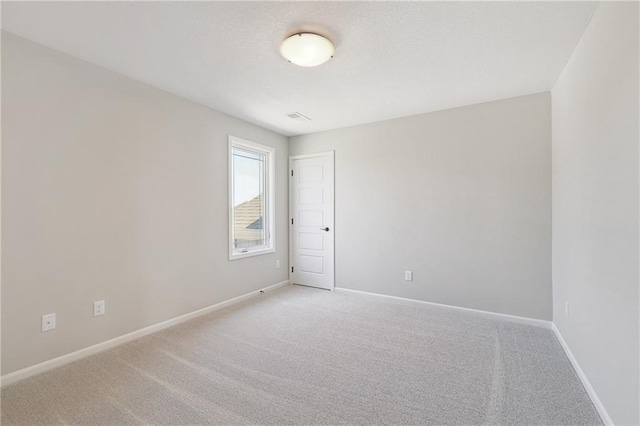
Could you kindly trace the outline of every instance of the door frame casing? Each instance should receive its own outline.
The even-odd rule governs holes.
[[[335,273],[336,266],[335,257],[335,184],[335,151],[325,151],[316,153],[293,155],[289,156],[288,167],[288,174],[289,186],[288,197],[289,213],[288,218],[289,240],[289,264],[288,275],[290,284],[294,284],[291,269],[294,259],[294,250],[295,246],[294,241],[294,234],[292,231],[291,219],[293,218],[293,206],[292,199],[294,180],[292,179],[293,161],[301,159],[329,156],[332,167],[332,184],[333,199],[331,213],[333,217],[333,244],[332,248],[333,262],[333,267],[332,286],[330,291],[335,291],[336,286]]]

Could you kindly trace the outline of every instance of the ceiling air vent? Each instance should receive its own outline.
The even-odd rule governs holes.
[[[298,112],[292,112],[285,115],[289,116],[288,117],[297,121],[306,122],[310,121],[312,120],[308,117]]]

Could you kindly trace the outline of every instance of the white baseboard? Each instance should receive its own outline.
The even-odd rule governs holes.
[[[423,304],[472,313],[487,318],[500,319],[512,322],[534,326],[547,329],[552,329],[552,322],[544,320],[499,313],[468,308],[425,301],[414,299],[405,298],[375,293],[336,287],[334,291],[343,292],[349,292],[369,295],[417,303]]]
[[[589,396],[601,418],[605,425],[614,425],[614,424],[591,384],[572,353],[569,347],[554,322],[552,325],[552,329],[577,374]]]
[[[347,292],[363,294],[429,305],[469,312],[482,317],[504,320],[543,328],[552,330],[557,338],[583,385],[601,418],[604,424],[613,426],[614,424],[587,377],[579,365],[554,322],[493,312],[442,304],[381,294],[336,287],[334,291],[341,292]]]
[[[270,291],[285,286],[289,284],[289,279],[276,284],[200,309],[123,335],[73,352],[46,361],[2,376],[0,379],[1,386],[3,387],[24,379],[61,366],[91,355],[123,344],[189,320],[224,308],[247,300],[263,292]]]

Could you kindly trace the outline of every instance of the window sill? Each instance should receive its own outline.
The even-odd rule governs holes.
[[[275,248],[266,248],[262,249],[256,250],[251,250],[246,252],[236,253],[231,253],[229,257],[230,261],[244,258],[251,257],[268,254],[273,253],[275,253]]]

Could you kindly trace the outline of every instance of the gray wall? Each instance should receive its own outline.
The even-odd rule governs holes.
[[[341,287],[547,320],[552,318],[551,276],[551,117],[549,92],[523,97],[290,138],[289,147],[290,155],[335,150],[336,176],[335,208],[336,214],[336,286]],[[414,270],[414,282],[404,282],[404,270]]]
[[[639,412],[638,291],[639,162],[638,97],[638,3],[601,3],[552,92],[553,122],[553,277],[554,321],[615,424],[640,424]],[[565,318],[564,301],[569,301],[569,318]]]
[[[4,33],[2,44],[2,265],[2,374],[7,373],[287,279],[288,248],[287,231],[287,138],[72,58]],[[227,162],[227,134],[276,147],[276,203],[277,227],[276,254],[228,261]],[[57,313],[57,330],[41,334],[40,315],[53,312]],[[106,316],[92,318],[92,301],[106,299]],[[276,258],[282,261],[281,269],[275,269]]]

